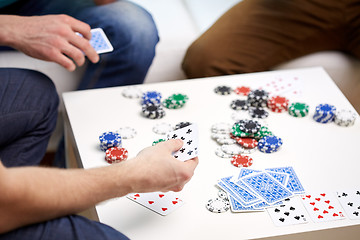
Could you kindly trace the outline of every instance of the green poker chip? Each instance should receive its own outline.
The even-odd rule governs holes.
[[[269,128],[265,126],[261,126],[260,130],[253,136],[257,139],[260,139],[266,136],[271,136],[275,135],[268,129]]]
[[[231,132],[233,136],[238,137],[254,137],[254,134],[252,133],[247,133],[241,130],[240,127],[240,123],[236,123],[232,126],[232,130]]]
[[[188,99],[187,95],[183,94],[172,94],[172,95],[165,99],[163,102],[164,107],[168,108],[169,109],[178,109],[183,107],[187,101]]]
[[[309,105],[305,103],[296,102],[291,104],[288,110],[288,112],[291,116],[298,117],[306,117],[309,112]]]
[[[154,146],[159,143],[162,142],[167,141],[164,139],[159,139],[155,141],[152,143],[152,146]]]

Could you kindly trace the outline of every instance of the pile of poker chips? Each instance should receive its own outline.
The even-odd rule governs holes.
[[[128,158],[128,152],[125,148],[119,147],[112,147],[106,150],[105,160],[109,163],[111,164],[114,163],[118,163],[124,161]]]
[[[335,112],[335,116],[334,121],[337,125],[347,127],[354,125],[355,121],[357,117],[357,114],[354,112],[350,110],[340,109],[342,110],[338,110]]]
[[[305,103],[297,102],[293,102],[288,109],[288,113],[292,116],[297,117],[304,117],[308,115],[309,111],[309,105]]]
[[[266,107],[267,105],[268,100],[269,96],[268,92],[264,91],[266,90],[258,89],[254,89],[256,90],[250,91],[250,92],[247,96],[247,101],[249,102],[250,106],[257,107]]]
[[[117,132],[107,131],[109,132],[105,132],[99,136],[100,145],[100,149],[103,151],[105,151],[109,148],[114,147],[121,147],[122,143],[122,139],[120,135],[121,134],[115,133]]]
[[[313,114],[313,118],[316,122],[323,123],[328,123],[334,120],[335,116],[336,107],[332,105],[328,104],[318,104],[320,105],[316,106],[314,116]]]
[[[147,103],[142,105],[142,113],[146,118],[153,119],[159,119],[164,117],[165,116],[165,112],[163,108],[160,104]]]
[[[266,136],[262,138],[261,138],[258,143],[258,150],[264,153],[272,153],[278,151],[282,145],[283,144],[282,139],[276,136]]]
[[[173,94],[167,98],[163,101],[163,106],[169,109],[178,109],[183,107],[187,101],[188,100],[188,96],[184,94]]]
[[[279,96],[274,96],[270,98],[269,97],[267,104],[268,107],[271,111],[280,113],[288,110],[289,101],[287,98]]]

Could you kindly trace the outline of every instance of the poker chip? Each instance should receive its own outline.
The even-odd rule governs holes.
[[[231,134],[235,137],[254,137],[254,134],[250,133],[247,133],[241,130],[240,127],[240,126],[239,122],[237,122],[233,125]]]
[[[241,145],[242,147],[246,148],[251,149],[255,148],[258,144],[258,141],[256,139],[252,138],[245,138],[237,137],[236,139],[237,143]]]
[[[249,109],[249,113],[252,118],[258,118],[263,119],[268,117],[269,115],[269,114],[264,108],[260,107],[250,107]]]
[[[171,125],[167,123],[163,122],[164,123],[159,123],[155,125],[152,129],[154,133],[162,135],[168,134],[166,133],[173,131],[173,129]]]
[[[114,163],[118,163],[127,159],[128,157],[128,152],[125,148],[117,147],[112,147],[106,150],[105,160],[109,163],[111,164]]]
[[[256,148],[244,148],[243,153],[244,154],[251,154],[255,152],[256,150]]]
[[[313,118],[316,122],[323,123],[328,123],[334,120],[336,108],[335,106],[327,104],[318,104],[320,105],[316,106],[314,116],[313,114]]]
[[[231,132],[231,125],[227,123],[221,122],[220,123],[216,123],[211,126],[211,131],[214,133],[227,134]]]
[[[144,116],[150,119],[159,119],[165,116],[165,112],[162,107],[163,106],[155,104],[149,103],[142,105],[142,112],[143,116]]]
[[[234,92],[239,95],[246,96],[250,93],[251,89],[248,87],[243,86],[239,87],[238,86],[235,90],[234,88]]]
[[[261,126],[257,121],[249,120],[241,120],[237,123],[239,124],[239,129],[243,132],[253,134],[255,134],[260,130]]]
[[[276,136],[266,136],[262,138],[261,138],[258,143],[258,150],[264,153],[272,153],[278,151],[282,145],[283,144],[282,139]]]
[[[133,99],[134,98],[139,98],[143,96],[143,92],[138,87],[134,86],[127,86],[129,87],[125,87],[122,92],[122,95],[125,97]]]
[[[163,104],[166,108],[171,109],[178,109],[183,107],[187,101],[188,99],[187,95],[181,94],[174,94],[164,100]]]
[[[228,201],[224,199],[219,198],[215,198],[213,199],[209,199],[206,205],[206,208],[211,212],[216,213],[220,213],[228,211],[230,209],[230,205],[229,201]]]
[[[222,151],[221,147],[219,147],[215,149],[215,154],[220,157],[223,158],[230,158],[234,155],[231,154],[228,154]]]
[[[236,99],[231,102],[230,107],[234,110],[248,110],[248,104],[247,100]]]
[[[245,155],[236,155],[232,157],[231,161],[232,165],[234,165],[236,167],[250,167],[252,165],[253,161],[254,160],[250,157]]]
[[[338,109],[335,113],[335,116],[334,121],[337,125],[342,126],[348,127],[354,125],[355,121],[357,117],[357,115],[354,111],[343,109],[339,110]]]
[[[193,123],[187,122],[178,122],[180,123],[176,124],[174,130],[177,130],[188,126],[192,124]]]
[[[115,132],[107,131],[109,132],[105,132],[99,136],[100,145],[100,149],[103,151],[105,151],[109,148],[114,147],[121,147],[122,141],[121,135]]]
[[[221,146],[221,150],[225,153],[233,155],[235,155],[243,153],[244,150],[240,145],[236,144],[225,144]]]
[[[162,96],[160,92],[154,91],[148,91],[144,93],[143,92],[142,101],[142,105],[147,104],[153,104],[157,105],[161,103],[161,100]]]
[[[236,140],[231,138],[230,138],[229,134],[226,135],[229,137],[224,138],[220,138],[216,139],[217,143],[221,144],[219,145],[228,144],[235,144],[236,142]]]
[[[124,139],[130,139],[135,137],[137,133],[135,129],[130,127],[123,127],[125,128],[121,128],[117,130],[117,133],[120,134],[121,138]]]
[[[212,133],[211,136],[211,138],[215,140],[220,139],[224,139],[229,138],[229,134],[227,133]]]
[[[225,200],[228,200],[228,196],[226,192],[224,190],[220,189],[219,189],[218,193],[218,197]]]
[[[219,86],[214,89],[215,93],[219,94],[220,95],[229,95],[231,92],[231,88],[227,86]]]
[[[290,105],[288,109],[288,113],[292,116],[297,117],[304,117],[308,115],[309,111],[309,105],[305,103],[295,102]]]
[[[154,146],[159,143],[162,142],[167,141],[164,139],[157,139],[159,140],[153,141],[152,146]]]
[[[269,129],[267,126],[262,126],[260,129],[254,136],[256,139],[260,139],[266,136],[272,136],[273,134]]]
[[[289,101],[287,98],[279,96],[274,96],[269,99],[268,100],[267,105],[270,110],[274,112],[280,113],[288,110]]]
[[[255,89],[257,90],[250,91],[247,97],[247,100],[250,106],[257,107],[266,107],[269,95],[265,90],[259,89]]]

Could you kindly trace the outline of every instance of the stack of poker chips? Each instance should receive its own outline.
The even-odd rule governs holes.
[[[125,148],[117,147],[112,147],[106,150],[105,160],[109,163],[111,164],[114,163],[118,163],[124,161],[128,158],[128,152]]]
[[[334,120],[336,108],[335,106],[328,104],[318,104],[320,105],[316,106],[314,116],[313,114],[313,118],[316,122],[323,123],[328,123]]]
[[[269,97],[268,91],[267,93],[265,90],[258,89],[251,91],[247,96],[247,101],[249,102],[250,106],[257,107],[263,107],[263,108],[267,106],[267,102]]]
[[[165,112],[163,108],[160,104],[161,104],[161,99],[162,97],[160,92],[153,91],[149,91],[144,93],[143,92],[142,101],[142,112],[143,116],[144,116],[151,119],[159,119],[165,116]]]
[[[258,143],[258,150],[264,153],[272,153],[278,151],[282,145],[283,144],[282,139],[276,136],[266,136],[262,138],[261,138]]]
[[[340,109],[342,110],[338,110],[335,112],[335,116],[334,121],[337,125],[342,126],[348,127],[354,125],[355,121],[357,117],[357,114],[354,112],[350,110]]]
[[[288,113],[292,116],[297,117],[304,117],[308,115],[309,111],[309,105],[305,103],[295,102],[293,103],[292,103],[288,109]]]
[[[170,109],[178,109],[183,107],[187,101],[188,99],[187,95],[183,94],[173,94],[167,98],[163,101],[163,105],[167,108]]]
[[[100,149],[103,151],[105,151],[110,148],[113,147],[121,147],[122,143],[122,140],[121,135],[115,132],[107,131],[109,132],[104,132],[103,134],[99,136],[100,145]]]
[[[223,95],[227,95],[231,94],[232,90],[231,87],[225,86],[219,86],[214,89],[214,90],[216,94]]]
[[[247,101],[247,100],[236,99],[231,102],[230,107],[234,110],[248,110],[249,106],[248,102]]]
[[[268,100],[267,104],[269,109],[274,112],[278,112],[279,113],[284,112],[288,110],[289,101],[287,98],[279,96],[274,96],[269,99]]]

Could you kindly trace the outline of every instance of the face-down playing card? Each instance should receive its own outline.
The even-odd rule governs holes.
[[[174,139],[181,139],[183,142],[183,146],[177,151],[173,153],[173,156],[179,160],[184,161],[185,161],[198,156],[199,150],[199,144],[198,129],[197,124],[193,124],[168,133],[167,136],[167,140]]]
[[[165,192],[167,193],[159,192],[153,192],[149,193],[135,193],[127,195],[127,199],[128,198],[151,210],[152,210],[159,214],[164,216],[167,215],[184,204],[184,202],[179,198],[177,193],[171,192]]]

